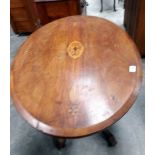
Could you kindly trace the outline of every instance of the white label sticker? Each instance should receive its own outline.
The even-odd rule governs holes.
[[[136,66],[134,65],[130,66],[129,67],[129,72],[136,72]]]

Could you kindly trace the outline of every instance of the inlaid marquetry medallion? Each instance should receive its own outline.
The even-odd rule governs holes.
[[[76,59],[80,57],[82,55],[84,50],[84,46],[78,41],[74,41],[70,43],[67,49],[67,52],[70,57],[74,59]]]

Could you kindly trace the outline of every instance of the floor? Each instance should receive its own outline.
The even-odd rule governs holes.
[[[144,81],[143,81],[140,93],[134,105],[124,117],[109,128],[115,135],[118,142],[116,146],[111,148],[107,146],[105,142],[100,133],[95,134],[88,137],[71,140],[68,140],[66,148],[60,151],[56,149],[53,145],[52,138],[49,136],[43,134],[30,126],[16,111],[11,100],[11,106],[10,110],[11,116],[10,120],[11,126],[10,133],[11,131],[11,155],[144,155],[144,141],[145,119],[145,86]],[[110,4],[103,8],[105,9],[103,13],[99,13],[100,7],[100,0],[94,2],[93,0],[87,0],[89,4],[87,13],[89,15],[93,15],[102,17],[107,18],[123,28],[123,11],[121,2],[117,7],[118,10],[115,14],[111,9],[112,9]],[[11,29],[11,38],[10,36],[11,44],[11,64],[13,60],[17,50],[27,37],[20,37],[14,34]],[[145,60],[143,58],[142,62],[144,71],[145,73]]]
[[[116,8],[117,12],[113,11],[113,1],[115,0],[103,0],[103,12],[100,12],[101,7],[101,3],[100,1],[102,0],[87,0],[88,4],[87,11],[87,15],[94,16],[102,17],[109,20],[123,28],[124,11],[123,6],[124,8],[124,4],[123,1],[125,0],[116,0]]]

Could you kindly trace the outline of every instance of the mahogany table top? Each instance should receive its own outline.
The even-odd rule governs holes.
[[[57,136],[66,137],[75,137],[84,136],[104,129],[112,124],[122,117],[129,109],[134,102],[138,93],[142,77],[142,71],[140,57],[137,48],[126,32],[112,23],[102,18],[87,16],[72,16],[57,20],[46,25],[39,29],[30,36],[19,49],[11,68],[11,94],[16,107],[25,119],[34,127],[46,133]]]

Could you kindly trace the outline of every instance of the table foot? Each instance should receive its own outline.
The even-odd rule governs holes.
[[[53,137],[53,141],[55,146],[56,146],[56,148],[60,150],[61,149],[65,147],[66,143],[66,139],[62,138]]]
[[[117,143],[117,142],[113,134],[108,130],[105,130],[102,132],[105,139],[109,147],[112,147],[116,145]]]

